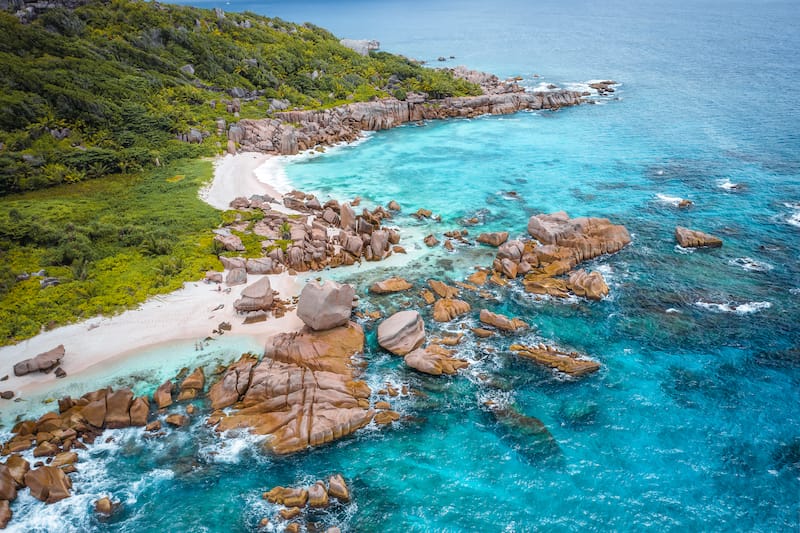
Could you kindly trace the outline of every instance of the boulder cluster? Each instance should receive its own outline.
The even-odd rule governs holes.
[[[560,350],[554,347],[541,344],[537,346],[528,346],[517,344],[513,344],[509,348],[515,355],[532,360],[538,364],[552,368],[573,377],[578,377],[595,372],[600,369],[600,364],[581,355],[575,352],[568,352]]]
[[[469,118],[488,114],[503,115],[525,110],[557,109],[562,107],[578,105],[583,101],[580,92],[564,90],[528,93],[516,84],[507,84],[490,75],[483,75],[491,77],[482,84],[485,94],[476,96],[446,98],[441,100],[430,100],[421,94],[409,94],[405,101],[389,98],[366,102],[358,102],[324,110],[290,111],[276,113],[274,118],[241,120],[229,128],[228,137],[234,148],[237,144],[243,151],[257,151],[267,153],[290,155],[322,145],[329,145],[356,140],[362,131],[375,131],[393,128],[405,123],[448,118]]]
[[[248,274],[276,274],[287,270],[293,272],[318,271],[328,267],[351,265],[362,260],[377,261],[404,250],[399,246],[400,234],[396,229],[383,227],[381,222],[392,217],[391,211],[379,206],[371,211],[364,209],[358,215],[354,209],[360,202],[341,203],[331,200],[322,205],[315,196],[293,190],[283,198],[283,205],[294,212],[288,213],[272,209],[270,204],[276,200],[262,196],[238,198],[231,203],[232,208],[243,211],[257,212],[258,221],[238,219],[222,230],[218,230],[215,240],[222,249],[229,252],[244,251],[245,247],[237,234],[254,235],[261,240],[262,257],[250,258],[221,256],[220,259],[228,273],[224,280],[229,285],[246,283]],[[208,281],[222,282],[224,273],[210,271],[205,276]]]
[[[344,479],[340,474],[329,476],[328,481],[318,480],[309,486],[299,487],[289,487],[277,486],[262,494],[262,498],[269,502],[283,507],[273,519],[274,523],[285,523],[283,531],[292,532],[299,532],[301,528],[301,522],[308,522],[304,515],[313,509],[326,509],[333,505],[335,500],[343,504],[349,503],[351,499],[350,490]],[[325,533],[339,533],[339,527],[326,528]],[[268,518],[263,518],[260,524],[261,528],[267,526],[270,522]]]

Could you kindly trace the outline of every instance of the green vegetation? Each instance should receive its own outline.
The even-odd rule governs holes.
[[[453,95],[477,94],[480,89],[443,71],[429,70],[398,56],[378,52],[366,58],[340,45],[332,34],[311,24],[298,25],[249,13],[228,13],[221,17],[209,10],[128,0],[91,3],[75,9],[52,8],[28,24],[22,24],[11,13],[0,13],[0,195],[96,178],[111,173],[130,173],[177,160],[217,153],[227,138],[217,133],[216,120],[236,121],[231,94],[245,94],[239,114],[242,118],[268,116],[272,99],[281,99],[300,107],[329,107],[349,101],[394,95],[403,99],[408,91],[425,91],[435,98]],[[190,144],[177,139],[192,129],[208,133],[200,144]]]
[[[227,141],[224,129],[218,130],[217,122],[270,116],[277,100],[296,108],[324,108],[391,95],[404,100],[409,91],[424,92],[435,98],[480,93],[480,89],[443,71],[427,69],[402,57],[384,53],[362,56],[342,46],[331,33],[310,24],[298,25],[249,13],[217,15],[214,11],[131,0],[94,1],[75,9],[52,8],[25,25],[9,12],[0,12],[0,332],[0,345],[16,342],[49,328],[100,314],[112,314],[138,304],[153,295],[171,292],[211,268],[221,268],[217,256],[222,253],[210,230],[221,224],[257,223],[259,214],[236,211],[218,212],[198,199],[197,190],[211,178],[212,164],[198,158],[219,153]],[[239,232],[250,257],[262,255],[260,237]],[[56,286],[41,287],[42,276],[21,277],[41,270],[60,281]],[[200,131],[192,145],[178,138]],[[273,246],[284,248],[291,242],[286,235]]]
[[[198,188],[212,176],[212,165],[209,161],[195,160],[131,175],[116,175],[97,180],[6,197],[0,204],[0,344],[8,344],[36,334],[43,327],[47,328],[100,314],[110,314],[135,305],[154,295],[177,290],[185,280],[199,279],[206,270],[220,267],[209,229],[219,225],[220,213],[200,200],[197,194]],[[17,275],[41,270],[61,281],[58,286],[40,288],[40,277],[17,281]],[[176,174],[184,178],[175,181]]]

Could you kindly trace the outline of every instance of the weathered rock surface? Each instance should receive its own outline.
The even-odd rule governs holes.
[[[314,330],[321,331],[344,325],[348,322],[352,309],[353,299],[355,295],[355,290],[351,285],[338,283],[327,279],[321,284],[310,280],[303,289],[299,297],[297,309],[297,315],[305,324]]]
[[[43,466],[28,472],[25,476],[25,484],[30,490],[31,495],[38,499],[47,503],[54,503],[70,496],[70,491],[72,483],[68,476],[59,468],[50,466]]]
[[[168,380],[160,386],[157,389],[154,394],[154,401],[159,409],[165,408],[172,404],[172,393],[175,387],[172,381]]]
[[[425,330],[423,321],[418,311],[409,310],[396,313],[385,320],[379,325],[377,335],[379,345],[388,351],[396,355],[405,355],[419,347],[424,342],[425,336]]]
[[[507,241],[509,235],[508,232],[495,232],[493,233],[482,233],[477,237],[476,241],[480,243],[486,244],[491,246],[498,247]]]
[[[0,500],[4,500],[13,501],[17,496],[17,485],[13,476],[9,468],[5,465],[0,464]]]
[[[471,306],[466,301],[450,298],[443,298],[435,301],[433,312],[433,317],[436,322],[448,322],[459,316],[467,313],[471,310]]]
[[[680,246],[685,248],[702,247],[721,247],[723,242],[720,238],[700,231],[678,226],[675,230],[675,236],[676,240]]]
[[[455,298],[460,294],[457,288],[448,285],[442,282],[437,280],[429,279],[428,283],[431,288],[436,294],[439,298]]]
[[[37,371],[46,372],[58,365],[65,354],[65,349],[62,344],[51,350],[39,354],[32,358],[21,361],[14,365],[14,375],[21,376]]]
[[[251,373],[252,369],[258,362],[257,358],[249,354],[244,354],[237,362],[229,366],[219,381],[216,382],[210,389],[208,395],[211,402],[212,409],[216,410],[231,406],[240,400],[250,385]]]
[[[262,361],[252,369],[248,388],[243,393],[237,388],[241,398],[236,411],[220,419],[217,430],[224,431],[236,428],[249,428],[255,434],[271,435],[265,446],[276,454],[288,454],[335,440],[347,435],[368,424],[375,413],[366,401],[372,393],[366,383],[355,379],[350,357],[363,350],[364,336],[362,329],[356,323],[349,324],[324,331],[307,330],[299,333],[277,335],[268,345]]]
[[[581,358],[580,354],[573,352],[564,352],[552,347],[543,345],[535,346],[527,346],[514,344],[509,347],[516,355],[530,359],[540,364],[557,370],[571,376],[578,377],[595,372],[600,369],[600,364],[595,361]]]
[[[444,348],[438,345],[433,344],[423,348],[419,348],[407,354],[404,359],[406,365],[420,372],[433,375],[438,375],[445,374],[449,375],[454,374],[460,369],[468,366],[468,362],[451,356],[456,352]]]
[[[12,517],[12,511],[10,510],[10,506],[9,501],[5,500],[0,500],[0,529],[5,529],[7,525],[10,521]]]
[[[330,497],[335,498],[341,502],[346,503],[350,501],[350,491],[344,479],[339,473],[330,477],[328,481],[328,493]]]
[[[615,253],[631,242],[630,235],[624,226],[612,224],[608,219],[582,217],[570,219],[565,212],[536,215],[530,218],[528,224],[528,233],[542,244],[553,244],[570,249],[577,263],[605,254]]]
[[[232,235],[216,235],[213,240],[220,245],[224,250],[229,251],[245,251],[246,249],[242,242],[241,238],[235,235],[231,234]]]
[[[585,297],[591,300],[600,300],[609,294],[609,289],[602,275],[598,272],[587,273],[584,269],[571,272],[566,286],[577,296]]]
[[[518,318],[510,318],[504,315],[491,312],[483,308],[480,312],[480,321],[483,323],[504,331],[511,332],[527,328],[529,324]]]
[[[31,469],[28,461],[18,454],[11,454],[6,461],[5,466],[12,477],[18,489],[19,488],[24,486],[24,475]],[[0,499],[12,499],[10,498],[6,498],[0,495]]]
[[[245,268],[235,268],[230,270],[226,276],[225,281],[226,285],[233,286],[243,284],[247,282],[247,273]]]
[[[241,298],[234,301],[234,307],[237,312],[246,312],[266,310],[271,308],[273,301],[273,293],[269,279],[266,276],[245,288],[241,294]]]
[[[388,279],[376,282],[371,285],[369,291],[375,294],[386,294],[404,291],[412,288],[412,286],[406,279],[399,277],[393,277]]]

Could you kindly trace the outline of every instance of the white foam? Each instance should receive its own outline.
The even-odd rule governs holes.
[[[786,217],[786,223],[796,227],[800,227],[800,203],[794,202],[787,202],[783,205],[795,212],[790,214]]]
[[[726,178],[725,179],[717,180],[717,186],[723,189],[728,190],[736,190],[741,188],[741,184],[731,182],[730,179]]]
[[[749,257],[742,257],[729,260],[729,264],[739,266],[745,270],[756,272],[766,272],[774,268],[771,264],[753,259]]]
[[[733,313],[741,315],[750,314],[772,307],[772,303],[767,301],[757,302],[748,302],[740,304],[726,303],[718,303],[698,301],[693,305],[712,311],[716,312]]]
[[[666,195],[660,193],[656,195],[657,200],[663,203],[675,206],[676,208],[680,203],[684,201],[684,199],[680,197]]]
[[[675,308],[667,308],[665,312],[669,314],[680,314],[681,312],[681,311]]]
[[[200,457],[209,462],[232,464],[236,464],[241,462],[245,453],[258,450],[263,444],[267,437],[262,435],[258,435],[250,434],[249,431],[230,431],[219,435],[216,439],[199,449],[198,453]]]

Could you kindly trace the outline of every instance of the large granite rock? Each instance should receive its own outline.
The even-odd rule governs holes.
[[[273,293],[269,278],[265,276],[259,280],[245,288],[241,294],[241,298],[234,301],[234,307],[237,312],[246,312],[266,310],[271,308],[273,301]]]
[[[679,245],[684,248],[701,247],[721,247],[723,242],[720,238],[700,231],[678,226],[675,230],[675,238]]]
[[[364,338],[363,330],[357,324],[349,323],[343,326],[323,331],[308,330],[298,333],[277,335],[267,346],[262,361],[252,369],[247,389],[242,392],[238,387],[240,383],[237,376],[237,393],[241,398],[236,410],[228,416],[222,416],[217,427],[218,432],[239,428],[249,428],[254,434],[271,435],[265,446],[276,454],[288,454],[335,440],[347,435],[368,424],[375,413],[369,406],[370,389],[365,382],[356,380],[351,359],[353,355],[363,350]]]
[[[62,344],[50,350],[39,354],[32,358],[21,361],[14,365],[14,375],[21,376],[37,371],[46,372],[58,365],[65,354],[65,349]]]
[[[409,310],[396,313],[385,320],[379,325],[377,335],[379,345],[388,351],[396,355],[405,355],[419,347],[424,342],[425,336],[425,330],[423,321],[418,311]]]
[[[335,498],[341,502],[346,503],[350,501],[350,491],[344,479],[340,474],[330,476],[328,483],[328,493],[330,497]]]
[[[25,484],[30,490],[31,495],[36,498],[47,503],[54,503],[70,496],[70,490],[72,486],[71,480],[60,468],[49,466],[43,466],[28,472],[25,476]]]
[[[517,344],[510,345],[510,350],[517,355],[534,361],[539,364],[552,368],[574,377],[578,377],[595,372],[600,369],[600,364],[595,361],[583,358],[578,354],[574,352],[565,352],[549,346],[544,345],[534,346],[528,346]]]
[[[213,240],[226,251],[245,251],[246,249],[242,242],[241,238],[235,235],[231,234],[232,235],[216,235]]]
[[[348,322],[351,313],[355,291],[351,285],[338,283],[327,279],[321,285],[315,281],[309,281],[303,289],[299,297],[297,309],[297,315],[305,324],[314,330],[321,331],[344,325]]]
[[[121,389],[111,393],[106,396],[106,406],[105,427],[110,428],[122,428],[131,426],[130,413],[130,409],[134,395],[130,389]]]
[[[259,362],[256,358],[248,354],[244,354],[237,362],[229,366],[219,381],[216,382],[209,390],[208,396],[210,400],[212,409],[216,410],[231,406],[240,400],[249,387],[252,368]]]
[[[608,219],[582,217],[570,219],[564,211],[551,214],[542,214],[533,216],[528,220],[528,233],[542,244],[553,244],[568,248],[572,251],[577,262],[581,262],[605,254],[615,253],[631,242],[630,235],[624,226],[612,224]]]
[[[159,409],[162,409],[172,404],[172,393],[176,387],[172,381],[168,380],[158,387],[153,396],[154,401]]]
[[[12,517],[12,512],[10,509],[10,505],[9,501],[5,500],[0,500],[0,529],[5,529],[7,525],[10,521]]]
[[[440,375],[445,374],[450,375],[455,373],[460,369],[468,366],[468,362],[463,360],[452,357],[455,352],[438,345],[433,344],[423,348],[419,348],[407,354],[404,359],[406,365],[420,372],[432,375]]]
[[[27,460],[25,460],[20,454],[11,454],[6,461],[5,465],[15,482],[17,488],[24,487],[24,475],[30,470],[30,466]],[[4,499],[1,495],[0,499]]]

